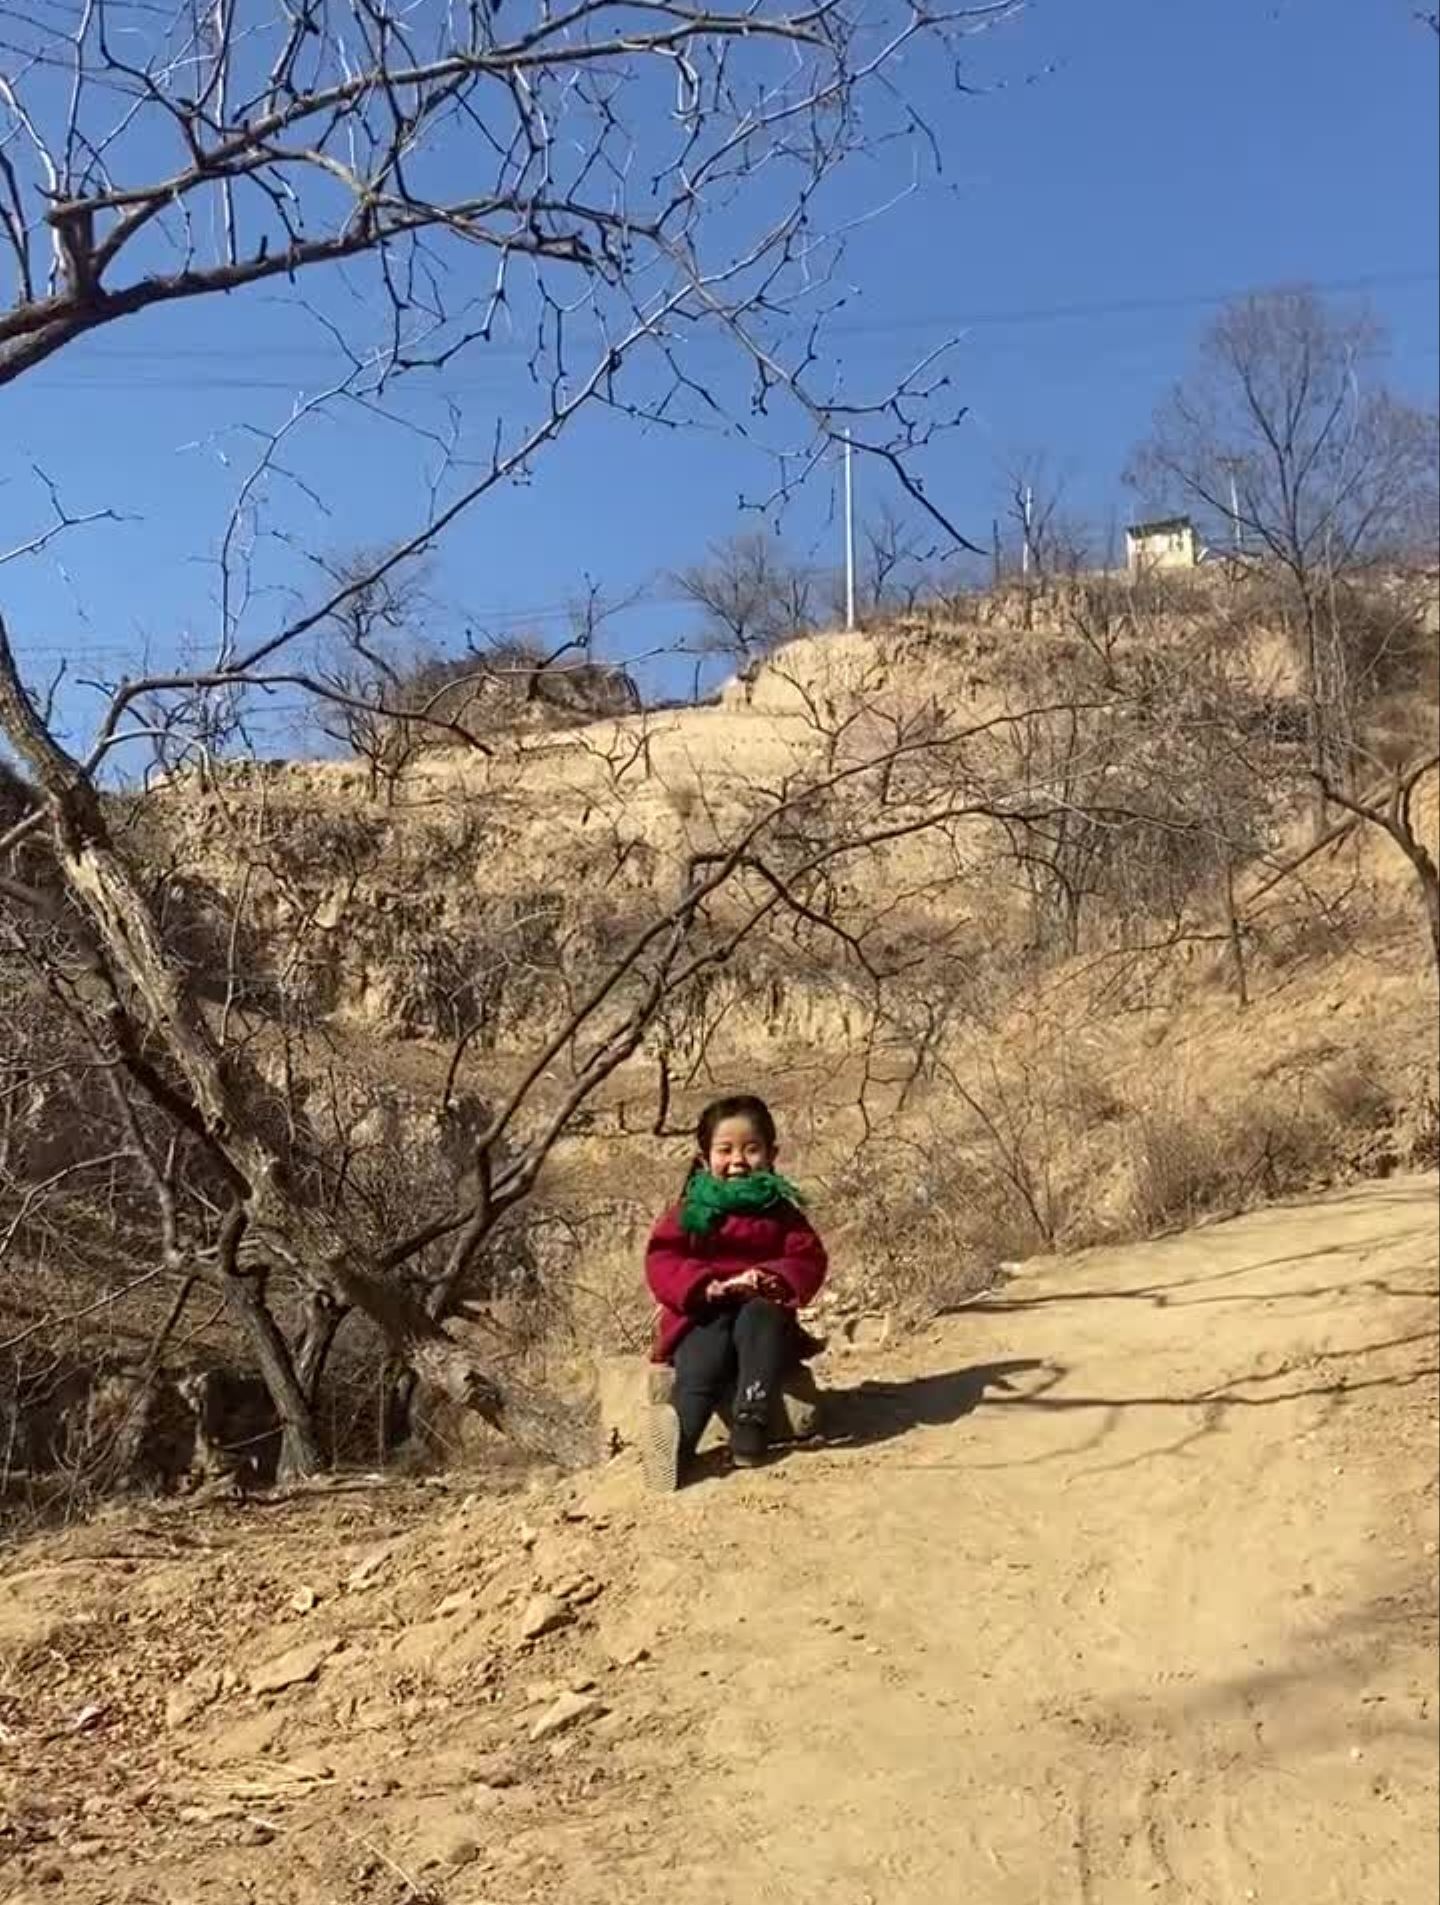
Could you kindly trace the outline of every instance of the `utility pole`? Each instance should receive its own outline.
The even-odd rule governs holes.
[[[1233,464],[1229,472],[1229,485],[1231,509],[1232,541],[1237,553],[1240,549],[1242,541],[1240,523],[1237,485]]]
[[[851,434],[847,428],[844,438],[844,482],[846,621],[847,631],[854,631],[856,624],[856,580],[854,510],[853,449]]]
[[[1027,484],[1024,489],[1022,506],[1023,514],[1023,531],[1021,560],[1022,576],[1028,579],[1031,565],[1031,548],[1033,505],[1033,487]]]

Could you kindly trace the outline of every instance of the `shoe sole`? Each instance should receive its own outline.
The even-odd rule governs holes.
[[[655,1367],[649,1373],[647,1406],[642,1445],[642,1463],[646,1485],[650,1492],[668,1494],[678,1491],[680,1476],[680,1424],[671,1401],[674,1373],[667,1367]]]

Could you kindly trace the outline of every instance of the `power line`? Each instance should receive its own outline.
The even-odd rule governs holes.
[[[936,312],[884,318],[838,318],[824,326],[826,336],[885,336],[944,327],[967,330],[1077,322],[1218,307],[1255,292],[1254,285],[1162,296],[971,311]],[[294,380],[215,373],[151,378],[106,378],[82,369],[77,375],[52,381],[47,387],[82,390],[199,389],[294,392]],[[1306,281],[1307,287],[1324,294],[1354,294],[1385,289],[1420,288],[1440,282],[1440,271],[1419,268]],[[217,346],[176,346],[122,345],[96,353],[95,371],[106,362],[204,363],[234,356],[233,347]],[[324,361],[338,369],[341,355],[318,346],[264,346],[245,351],[246,361]],[[485,361],[529,362],[534,349],[519,343],[493,343],[482,346]],[[449,392],[486,388],[484,383],[468,377],[445,385]],[[706,339],[695,349],[716,348],[719,341]]]
[[[474,609],[460,603],[454,610],[453,622],[480,635],[509,632],[535,624],[567,620],[584,606],[573,597],[525,607]],[[72,641],[28,641],[17,635],[14,643],[27,662],[67,663],[72,668],[135,658],[144,644],[119,641],[77,647]],[[695,606],[692,595],[654,590],[638,587],[614,589],[617,599],[612,606],[600,605],[599,618],[603,624],[644,611],[679,610]],[[789,570],[812,582],[824,582],[838,572],[823,563],[790,561]],[[193,660],[144,662],[157,673],[170,667],[200,669],[207,664]]]
[[[956,322],[979,326],[1004,323],[1068,321],[1089,317],[1137,314],[1222,303],[1256,292],[1254,284],[1166,295],[961,312],[953,310],[891,319],[855,319],[839,321],[829,328],[845,333],[902,328],[920,328]],[[1305,287],[1324,294],[1435,284],[1440,275],[1433,267],[1411,267],[1399,270],[1376,271],[1322,280],[1304,279]],[[161,358],[223,356],[231,354],[219,345],[168,350],[155,346],[120,346],[110,355]],[[263,346],[246,353],[250,356],[334,356],[322,346]],[[528,356],[528,346],[496,344],[485,347],[492,353]]]
[[[106,665],[121,661],[142,659],[142,644],[115,642],[80,648],[69,642],[63,645],[29,642],[17,637],[16,647],[28,665],[65,663],[72,669]],[[456,614],[456,622],[473,627],[478,633],[503,633],[535,624],[567,619],[578,607],[572,599],[522,608],[479,611],[461,607]],[[618,591],[623,599],[600,613],[605,622],[646,609],[678,609],[691,606],[691,598],[685,595]],[[154,672],[201,670],[205,662],[173,660],[145,660],[143,665]],[[814,564],[813,575],[818,578],[829,572]]]

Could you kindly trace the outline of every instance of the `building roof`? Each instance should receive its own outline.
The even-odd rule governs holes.
[[[1127,535],[1131,537],[1145,537],[1165,533],[1193,530],[1193,524],[1189,516],[1178,516],[1173,518],[1159,519],[1133,524],[1127,528]]]

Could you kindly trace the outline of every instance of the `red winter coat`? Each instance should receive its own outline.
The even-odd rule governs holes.
[[[780,1203],[771,1211],[759,1214],[728,1214],[706,1235],[694,1235],[682,1229],[678,1204],[656,1222],[647,1247],[646,1268],[648,1284],[660,1307],[654,1362],[669,1362],[680,1342],[706,1310],[702,1292],[712,1280],[729,1278],[756,1267],[768,1270],[786,1285],[789,1301],[797,1310],[810,1302],[821,1287],[827,1270],[826,1251],[817,1233],[803,1215],[788,1203]],[[809,1353],[819,1346],[810,1342]]]

